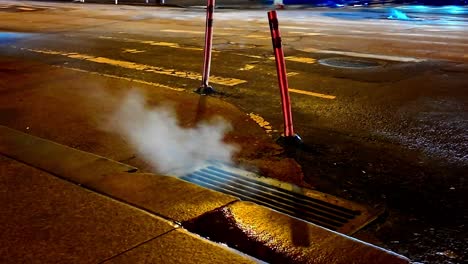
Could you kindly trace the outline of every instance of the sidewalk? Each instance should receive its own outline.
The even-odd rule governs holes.
[[[291,182],[300,182],[302,176],[299,166],[293,161],[282,156],[282,150],[245,114],[233,106],[213,97],[202,97],[190,91],[177,91],[117,78],[50,66],[35,62],[26,62],[11,58],[0,58],[0,200],[2,207],[0,222],[3,227],[0,236],[0,263],[101,263],[105,262],[130,263],[250,263],[258,260],[221,244],[214,243],[186,230],[216,238],[227,239],[226,244],[235,246],[255,257],[275,263],[409,263],[406,258],[371,245],[276,212],[272,210],[171,177],[154,174],[154,168],[119,134],[101,128],[105,117],[113,113],[128,89],[136,89],[145,93],[147,102],[153,106],[167,101],[174,105],[182,125],[188,127],[211,116],[218,115],[231,122],[234,130],[226,136],[226,141],[238,144],[242,149],[234,161],[245,166],[256,166],[263,175]]]
[[[226,259],[233,263],[255,263],[255,260],[240,253],[187,232],[174,223],[105,196],[95,193],[24,164],[0,155],[0,198],[2,205],[0,220],[2,227],[0,238],[0,263],[139,263],[224,263]]]

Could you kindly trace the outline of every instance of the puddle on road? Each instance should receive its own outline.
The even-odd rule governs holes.
[[[0,45],[5,44],[10,44],[14,43],[19,40],[29,37],[33,34],[29,33],[26,33],[12,32],[0,32]]]

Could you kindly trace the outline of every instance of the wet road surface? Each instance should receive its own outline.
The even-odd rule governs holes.
[[[461,263],[467,252],[466,229],[467,211],[465,204],[467,187],[465,181],[468,165],[468,27],[468,19],[463,14],[411,13],[409,21],[389,20],[387,10],[287,10],[278,12],[285,50],[295,129],[303,139],[306,148],[288,150],[287,155],[296,159],[303,167],[306,184],[322,191],[375,206],[383,204],[388,206],[387,216],[356,235],[373,243],[377,243],[417,260],[432,263]],[[27,3],[21,5],[1,1],[2,27],[6,33],[0,33],[1,55],[27,58],[62,67],[153,84],[158,89],[194,90],[200,85],[203,56],[204,10],[148,7]],[[266,10],[216,10],[215,17],[214,49],[210,82],[224,100],[235,104],[248,114],[274,139],[282,133],[282,116]]]

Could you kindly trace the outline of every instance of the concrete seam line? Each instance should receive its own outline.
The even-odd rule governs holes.
[[[57,178],[69,183],[77,186],[102,197],[116,202],[120,204],[134,209],[154,217],[155,216],[170,222],[175,226],[180,226],[176,220],[144,208],[137,205],[116,197],[100,191],[94,188],[78,182],[73,181],[48,170],[40,168],[16,158],[4,153],[0,153],[0,154],[6,157],[28,166],[44,172]],[[127,173],[133,173],[132,171]]]
[[[175,226],[180,226],[180,225],[177,220],[170,218],[152,210],[148,209],[136,204],[117,197],[104,192],[94,188],[92,186],[88,186],[83,184],[77,183],[57,175],[50,173],[53,175],[61,179],[69,182],[85,189],[91,192],[95,193],[104,197],[108,199],[113,200],[121,204],[143,212],[152,216],[156,216],[160,218],[170,222]]]
[[[141,246],[150,242],[175,230],[179,228],[180,227],[176,227],[163,233],[147,240],[140,243],[121,252],[115,255],[103,260],[97,263],[100,263],[98,264],[104,263],[115,258],[128,252]]]

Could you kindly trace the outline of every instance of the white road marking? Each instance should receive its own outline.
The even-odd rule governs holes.
[[[17,9],[24,11],[34,11],[38,9],[27,7],[17,7]]]
[[[421,62],[426,60],[422,59],[410,57],[395,56],[387,55],[374,54],[362,53],[343,51],[327,50],[323,50],[312,48],[308,48],[304,49],[301,49],[301,51],[308,52],[317,53],[342,55],[354,57],[368,58],[384,60],[390,61],[409,62]]]

